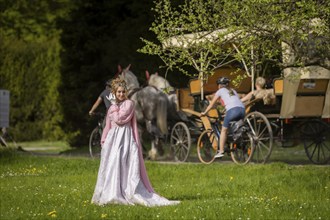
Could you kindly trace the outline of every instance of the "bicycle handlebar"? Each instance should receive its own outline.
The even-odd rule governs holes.
[[[90,115],[93,116],[103,117],[106,115],[104,113],[98,112],[94,112]]]

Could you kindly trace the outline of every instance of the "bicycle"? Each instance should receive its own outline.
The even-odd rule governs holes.
[[[12,136],[11,136],[6,128],[2,128],[1,130],[0,139],[0,145],[4,147],[13,148],[17,148],[17,144]]]
[[[98,123],[91,133],[89,139],[89,152],[91,157],[94,158],[100,158],[101,150],[101,139],[103,128],[103,124],[104,116],[106,116],[102,113],[94,113],[93,115],[97,117],[98,117]]]
[[[225,153],[230,154],[232,160],[237,164],[247,164],[252,158],[255,147],[255,143],[249,120],[240,120],[238,121],[230,122],[225,149]],[[220,148],[220,136],[222,125],[221,117],[213,117],[209,115],[205,115],[209,118],[211,125],[211,129],[208,129],[202,132],[198,139],[197,145],[197,149],[198,157],[201,162],[205,164],[211,164],[215,159],[215,155]]]

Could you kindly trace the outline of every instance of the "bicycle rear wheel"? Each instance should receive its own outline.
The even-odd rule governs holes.
[[[237,164],[245,165],[246,164],[252,159],[254,148],[253,138],[245,132],[242,135],[241,140],[237,143],[231,143],[230,145],[231,157],[233,161]]]
[[[89,139],[89,152],[91,157],[94,158],[100,158],[101,150],[101,136],[98,127],[96,127],[92,132]]]
[[[217,152],[218,137],[217,136],[212,130],[206,130],[202,132],[202,133],[199,137],[197,145],[197,149],[198,157],[201,162],[205,164],[211,164],[214,160],[215,159],[214,156]]]

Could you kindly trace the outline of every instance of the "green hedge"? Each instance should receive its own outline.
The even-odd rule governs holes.
[[[16,139],[23,141],[42,139],[56,139],[64,137],[60,126],[63,117],[61,107],[59,104],[59,98],[58,88],[60,81],[60,75],[59,68],[60,64],[59,51],[60,46],[56,38],[48,41],[40,42],[25,42],[21,40],[13,38],[2,38],[0,49],[1,50],[0,59],[1,88],[10,91],[10,126],[14,132]]]

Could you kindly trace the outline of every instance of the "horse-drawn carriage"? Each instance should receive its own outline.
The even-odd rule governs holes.
[[[319,164],[324,164],[330,162],[330,82],[330,71],[321,67],[316,67],[294,68],[287,68],[284,72],[285,77],[273,80],[274,105],[264,105],[262,100],[253,100],[248,105],[245,121],[249,123],[250,130],[252,130],[252,143],[248,142],[251,146],[241,153],[245,154],[241,161],[236,158],[235,148],[231,146],[229,151],[234,161],[241,163],[245,163],[251,160],[255,162],[259,162],[263,163],[267,162],[271,154],[273,146],[273,138],[284,145],[292,141],[302,141],[308,158],[314,163]],[[219,117],[218,111],[210,111],[210,117],[201,117],[200,113],[205,106],[204,96],[215,92],[217,88],[215,81],[220,76],[225,76],[232,79],[236,78],[237,74],[245,74],[241,71],[231,75],[232,69],[225,69],[223,68],[216,71],[204,84],[202,91],[200,79],[191,80],[189,84],[189,88],[177,89],[178,103],[178,109],[187,115],[188,120],[178,122],[172,127],[170,141],[172,151],[176,160],[185,161],[188,157],[191,147],[192,139],[195,140],[201,135],[204,130],[212,130],[214,125],[212,119]],[[251,90],[251,78],[246,78],[233,88],[239,93],[246,94]]]
[[[242,136],[240,143],[229,138],[228,152],[231,156],[234,162],[246,164],[250,161],[261,163],[267,162],[271,154],[274,139],[285,145],[295,139],[303,142],[307,156],[313,163],[320,164],[328,163],[330,159],[330,82],[330,71],[321,67],[316,66],[301,68],[288,68],[284,70],[284,77],[273,80],[274,105],[265,105],[259,100],[253,100],[248,104],[246,116],[244,122],[248,129]],[[186,161],[191,150],[192,143],[197,142],[197,151],[203,151],[203,155],[199,155],[200,160],[207,163],[213,161],[213,151],[217,150],[217,143],[219,139],[207,131],[214,131],[215,126],[221,126],[221,121],[216,121],[222,115],[216,110],[210,111],[208,116],[202,117],[200,113],[207,105],[205,96],[213,93],[217,90],[216,79],[221,76],[225,76],[234,80],[238,75],[245,75],[244,71],[235,71],[231,68],[220,68],[204,82],[199,79],[190,80],[189,88],[177,89],[175,94],[167,95],[151,86],[142,89],[137,86],[132,89],[134,93],[132,97],[136,103],[137,115],[141,115],[141,125],[146,126],[146,130],[150,133],[159,133],[156,121],[165,117],[157,117],[152,113],[160,108],[164,114],[164,107],[158,103],[160,98],[167,99],[171,104],[175,99],[177,104],[175,117],[169,115],[173,110],[173,106],[167,104],[167,127],[170,131],[170,144],[172,154],[176,161]],[[251,90],[251,78],[245,78],[233,86],[238,93],[245,94]],[[121,74],[130,85],[134,85],[129,79],[135,75],[126,69],[127,74]],[[155,135],[152,151],[159,141],[159,137]],[[147,119],[148,113],[155,117]],[[208,149],[202,146],[209,146]],[[203,135],[207,137],[203,139]]]
[[[283,146],[290,144],[294,146],[300,143],[304,144],[306,154],[310,161],[316,164],[327,164],[330,160],[330,74],[329,70],[319,66],[308,66],[310,67],[292,68],[288,68],[284,69],[284,77],[280,78],[274,80],[273,86],[275,97],[275,105],[269,106],[262,105],[262,102],[256,102],[253,109],[262,113],[267,117],[271,124],[275,125],[276,140]],[[265,157],[264,162],[267,161]]]

